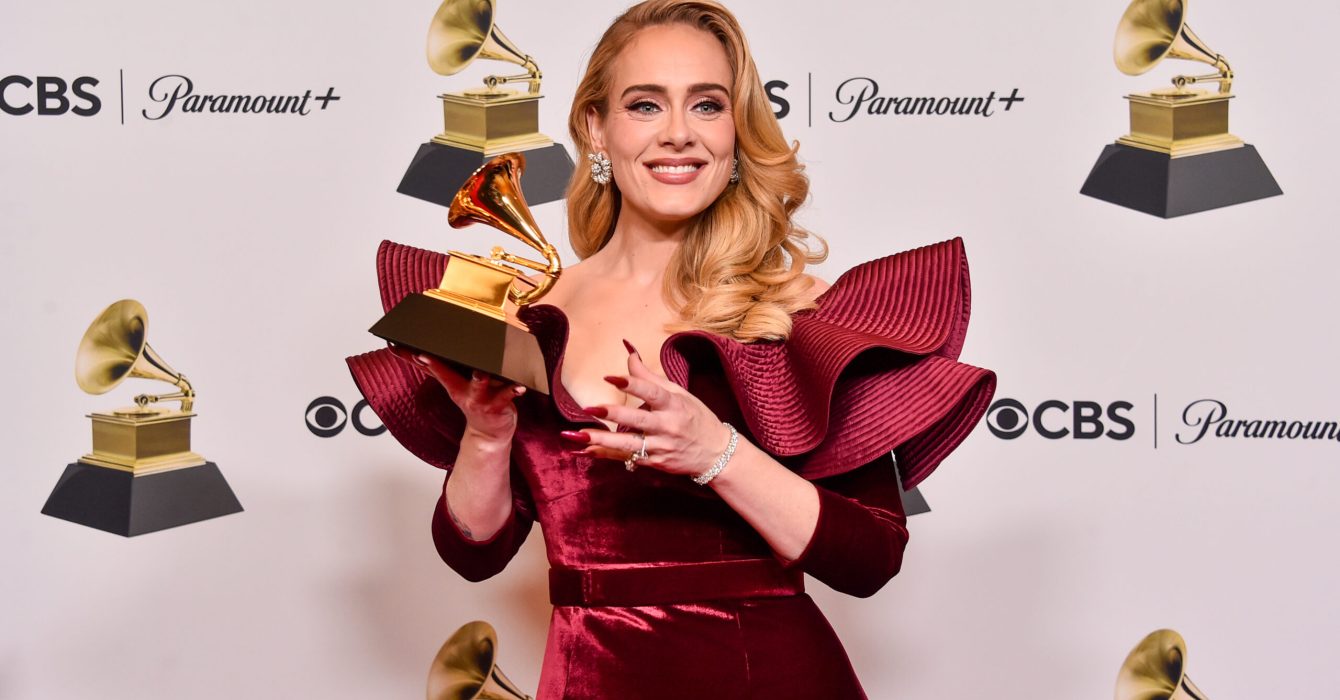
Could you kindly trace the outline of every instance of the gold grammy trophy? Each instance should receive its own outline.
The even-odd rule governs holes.
[[[150,379],[170,383],[178,390],[169,394],[142,394],[135,397],[135,406],[92,413],[92,451],[68,466],[44,507],[45,514],[128,537],[241,511],[241,506],[216,465],[190,449],[190,428],[195,392],[187,378],[169,366],[147,342],[147,312],[139,302],[127,299],[111,304],[91,324],[81,340],[77,354],[75,374],[79,387],[89,394],[104,394],[128,378]],[[170,409],[154,405],[164,401],[179,401],[179,408]]]
[[[457,229],[475,223],[485,223],[522,241],[545,256],[544,263],[521,258],[494,247],[490,259],[451,250],[440,287],[406,296],[369,330],[374,335],[396,344],[502,377],[542,393],[549,393],[546,365],[537,340],[521,322],[507,318],[506,305],[509,301],[519,306],[534,302],[546,293],[562,272],[557,250],[546,241],[530,214],[519,183],[527,161],[522,154],[510,153],[496,157],[477,170],[455,194],[448,215],[449,224]],[[511,263],[544,273],[535,285],[522,276],[524,271],[504,263]]]
[[[442,646],[433,661],[428,675],[427,700],[531,700],[531,696],[519,690],[497,665],[498,640],[494,629],[488,622],[474,621],[459,628]]]
[[[1187,677],[1185,671],[1186,645],[1181,635],[1172,630],[1162,629],[1149,634],[1129,653],[1119,672],[1114,700],[1207,700],[1207,696]]]
[[[475,170],[492,157],[509,152],[526,151],[532,167],[524,185],[534,206],[562,198],[574,165],[564,148],[539,131],[539,105],[542,74],[535,59],[518,48],[494,22],[496,0],[443,0],[430,25],[427,42],[427,60],[433,71],[444,76],[457,74],[479,59],[507,62],[521,66],[525,72],[509,76],[490,75],[484,78],[484,87],[438,95],[443,104],[444,130],[421,146],[397,191],[445,206],[451,206],[448,197]],[[504,88],[508,83],[526,82],[524,93]]]
[[[1128,95],[1130,132],[1105,148],[1080,193],[1166,218],[1283,194],[1255,148],[1229,132],[1229,102],[1234,74],[1224,56],[1211,49],[1186,23],[1187,0],[1132,0],[1120,21],[1114,43],[1114,60],[1119,70],[1128,75],[1143,75],[1166,58],[1203,62],[1212,66],[1216,72],[1199,76],[1178,75],[1172,79],[1173,87]],[[1217,81],[1216,92],[1188,87]]]

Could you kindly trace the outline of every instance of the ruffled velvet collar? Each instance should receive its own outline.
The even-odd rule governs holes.
[[[666,339],[659,354],[667,379],[688,388],[705,352],[713,353],[732,391],[751,436],[759,446],[809,479],[845,472],[896,449],[905,487],[911,489],[963,440],[987,408],[995,386],[994,373],[954,361],[962,350],[970,309],[970,288],[962,241],[955,239],[863,263],[841,275],[817,300],[817,308],[793,315],[793,330],[788,340],[743,343],[704,331],[679,331]],[[385,241],[377,254],[382,301],[387,310],[405,296],[436,285],[447,262],[445,255]],[[521,308],[517,315],[535,333],[546,360],[553,400],[560,414],[573,422],[591,422],[559,381],[570,327],[566,315],[556,305],[538,304]]]

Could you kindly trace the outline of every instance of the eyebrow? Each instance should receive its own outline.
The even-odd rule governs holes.
[[[669,93],[665,86],[654,84],[638,84],[627,87],[621,95],[621,99],[630,93],[635,92],[650,92],[664,95]],[[716,83],[697,83],[689,87],[689,94],[712,91],[719,91],[727,95],[731,93],[723,86]]]

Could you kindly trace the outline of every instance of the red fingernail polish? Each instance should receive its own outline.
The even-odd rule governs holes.
[[[560,432],[560,436],[568,440],[584,444],[590,444],[590,435],[581,431],[575,431],[565,430]]]
[[[605,407],[599,406],[595,406],[591,407],[587,407],[582,409],[588,415],[598,418],[604,418],[608,416],[608,411]]]
[[[638,354],[634,346],[626,339],[621,339],[626,348],[629,354]]]
[[[627,379],[617,376],[605,376],[604,380],[620,389],[625,389],[628,385]]]

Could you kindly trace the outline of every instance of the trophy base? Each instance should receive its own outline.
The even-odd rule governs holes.
[[[930,512],[931,510],[924,496],[920,493],[919,488],[914,487],[913,490],[902,492],[902,500],[905,516],[909,517]]]
[[[397,189],[401,193],[449,208],[457,191],[475,171],[494,157],[477,150],[434,142],[427,142],[420,146]],[[521,186],[528,204],[532,206],[563,199],[574,167],[572,160],[561,143],[525,150],[526,166],[521,179]]]
[[[123,470],[76,462],[68,465],[42,510],[43,514],[126,537],[149,533],[239,512],[243,509],[215,463],[207,462],[202,465],[139,475]]]
[[[905,516],[909,517],[915,515],[931,512],[929,505],[923,494],[919,491],[919,487],[915,487],[909,490],[904,490],[902,485],[901,470],[897,465],[895,456],[895,471],[898,476],[895,480],[898,488],[904,511]]]
[[[513,323],[460,306],[454,303],[418,293],[408,295],[368,331],[385,340],[470,368],[482,370],[547,395],[549,386],[546,364],[535,336]]]
[[[1229,149],[1179,157],[1122,144],[1110,144],[1104,148],[1081,190],[1081,194],[1166,219],[1279,195],[1282,191],[1254,147],[1249,145]]]

